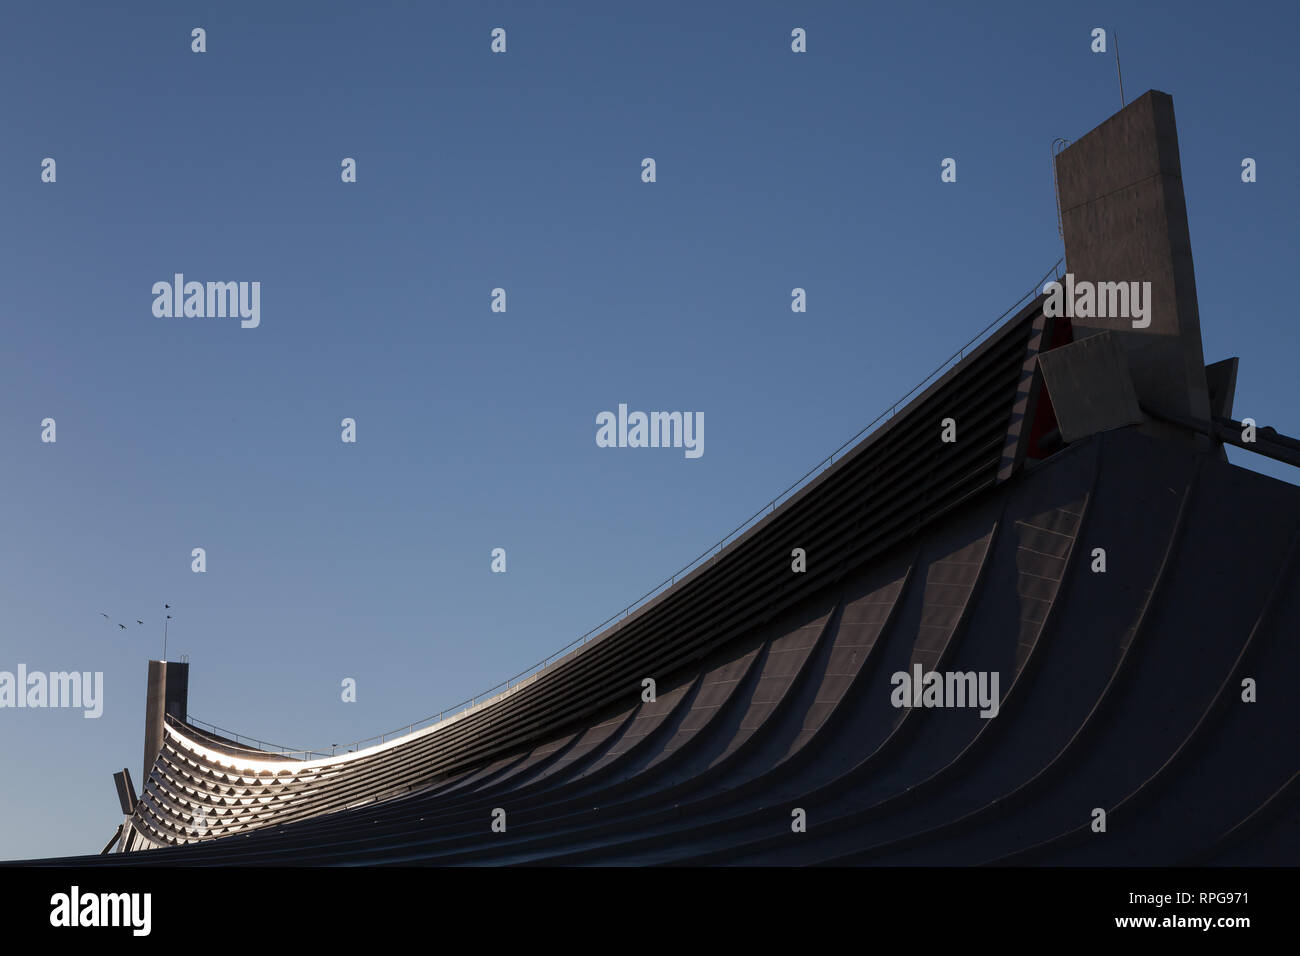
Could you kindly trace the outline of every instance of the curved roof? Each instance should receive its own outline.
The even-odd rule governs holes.
[[[1014,317],[911,404],[720,554],[632,615],[528,681],[470,711],[420,731],[352,754],[302,762],[237,746],[187,724],[170,721],[132,821],[138,846],[162,846],[199,842],[328,813],[429,787],[432,783],[545,742],[555,728],[578,728],[639,697],[644,677],[661,679],[698,668],[700,661],[786,616],[857,567],[913,536],[917,530],[995,484],[1006,453],[1013,404],[1023,388],[1025,358],[1039,340],[1044,320],[1036,300]],[[961,420],[956,443],[939,442],[942,420],[955,415]],[[791,548],[802,546],[810,557],[808,573],[790,573]]]
[[[817,588],[669,672],[656,671],[657,699],[642,701],[640,680],[628,681],[600,712],[473,763],[438,769],[439,733],[423,733],[359,753],[307,763],[239,754],[185,724],[172,726],[133,823],[152,844],[198,840],[198,845],[93,859],[111,863],[886,863],[891,864],[1280,862],[1295,859],[1299,705],[1289,690],[1300,676],[1300,489],[1127,428],[1094,436],[950,510],[944,519]],[[895,673],[926,670],[999,674],[999,709],[991,718],[972,708],[894,707]],[[846,547],[865,545],[846,499],[838,497]],[[1092,832],[1094,808],[1107,811],[1106,833]],[[795,808],[806,813],[807,833],[790,827]],[[1257,682],[1257,701],[1243,701],[1245,679]],[[194,832],[195,808],[207,818],[207,833]],[[491,827],[496,809],[505,810],[506,832]],[[1096,548],[1105,548],[1106,571],[1097,570]]]

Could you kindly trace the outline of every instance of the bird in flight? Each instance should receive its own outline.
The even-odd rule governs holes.
[[[121,629],[126,629],[126,625],[116,622],[106,612],[100,612],[101,616],[110,621],[110,623],[115,623]],[[145,622],[136,618],[137,625],[143,626]]]

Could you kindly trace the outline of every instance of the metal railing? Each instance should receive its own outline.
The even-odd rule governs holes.
[[[965,356],[967,352],[1029,299],[1037,295],[1048,276],[1059,276],[1059,268],[1065,260],[1062,256],[1043,276],[1038,283],[893,404],[760,509],[690,562],[625,607],[536,664],[470,698],[402,728],[346,744],[344,752],[350,752],[441,723],[450,717],[455,718],[503,697],[539,676],[544,670],[568,655],[575,653],[593,637],[602,632],[610,625],[624,619],[648,601],[674,586],[678,580],[698,568],[704,561],[722,554],[727,544],[754,526],[812,479],[826,470],[869,431],[894,417],[900,407]],[[291,750],[222,730],[190,716],[189,722],[199,726],[206,726],[238,743],[247,740],[263,749],[296,759],[312,759],[337,755],[339,745],[332,745],[329,750]]]
[[[285,747],[242,735],[187,714],[186,722],[207,731],[240,744],[247,743],[251,749],[273,753],[295,758],[299,755],[313,754],[314,752]],[[329,756],[329,752],[325,752],[316,756]],[[301,759],[310,759],[310,757],[305,757]]]

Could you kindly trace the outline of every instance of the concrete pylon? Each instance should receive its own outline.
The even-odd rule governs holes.
[[[1208,421],[1210,412],[1195,281],[1172,97],[1165,93],[1150,90],[1057,155],[1055,162],[1067,267],[1075,282],[1150,282],[1149,326],[1135,329],[1130,318],[1072,318],[1075,341],[1104,330],[1113,332],[1122,348],[1138,400],[1149,407],[1189,418]],[[1186,433],[1147,420],[1141,429],[1186,441]]]
[[[164,716],[169,715],[183,721],[187,718],[188,702],[188,678],[189,664],[185,663],[150,660],[148,668],[142,788],[147,784],[149,775],[156,758],[162,747],[164,736]]]

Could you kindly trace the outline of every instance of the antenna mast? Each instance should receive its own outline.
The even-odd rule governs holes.
[[[1117,31],[1111,31],[1113,32],[1117,73],[1121,98],[1121,105],[1122,109],[1126,105],[1123,88],[1122,77],[1122,72],[1120,60],[1118,34]]]

